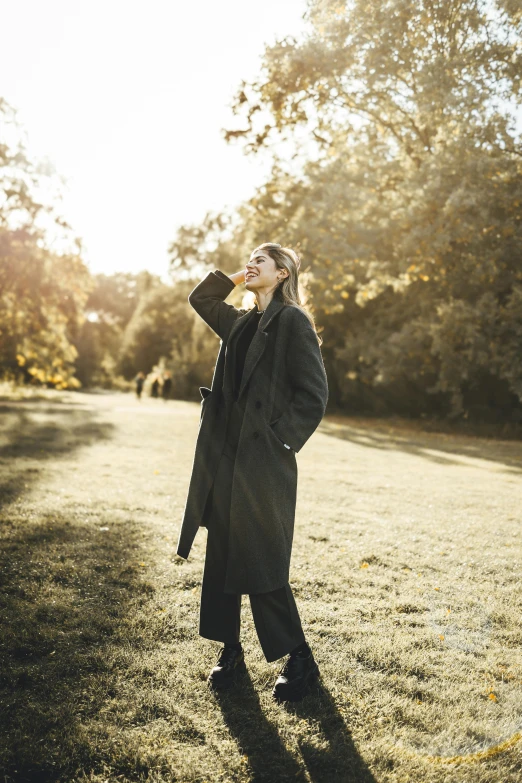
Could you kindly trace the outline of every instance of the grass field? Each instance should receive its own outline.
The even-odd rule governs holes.
[[[242,636],[248,671],[242,684],[221,697],[208,692],[205,680],[217,657],[220,644],[200,638],[197,630],[206,530],[199,531],[188,562],[174,555],[188,485],[199,418],[199,404],[145,399],[140,403],[128,394],[54,394],[38,399],[0,401],[1,587],[1,666],[0,767],[2,781],[73,781],[312,782],[519,783],[522,779],[522,443],[424,432],[417,427],[328,416],[298,455],[299,484],[291,580],[305,630],[323,677],[302,702],[288,706],[272,703],[271,688],[284,659],[268,664],[260,651],[246,596],[243,601]]]

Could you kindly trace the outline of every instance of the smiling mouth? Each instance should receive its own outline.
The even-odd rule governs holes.
[[[246,275],[245,280],[248,280],[250,278],[257,277],[258,275],[254,273],[250,273]]]

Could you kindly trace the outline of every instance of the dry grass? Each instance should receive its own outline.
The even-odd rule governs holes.
[[[520,527],[522,444],[432,433],[378,423],[328,418],[299,455],[298,508],[291,577],[304,627],[321,669],[322,681],[299,705],[273,705],[269,694],[281,662],[267,664],[259,648],[246,598],[242,618],[248,674],[242,686],[219,698],[209,693],[204,682],[220,646],[197,635],[199,595],[206,535],[201,529],[188,563],[175,558],[174,549],[188,484],[199,417],[198,404],[135,399],[124,395],[52,394],[42,400],[3,401],[0,405],[0,452],[2,507],[2,691],[0,767],[6,781],[214,781],[415,782],[519,783],[522,773],[522,721],[521,540]]]

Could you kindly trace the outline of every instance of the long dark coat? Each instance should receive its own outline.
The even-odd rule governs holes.
[[[247,352],[238,398],[245,410],[236,457],[233,478],[225,592],[251,594],[268,592],[284,586],[288,581],[294,526],[298,474],[295,453],[299,451],[316,429],[324,415],[328,398],[327,377],[315,330],[302,310],[273,297],[259,321],[258,327]],[[257,311],[257,306],[250,310],[238,309],[224,301],[236,284],[223,273],[218,270],[211,272],[193,289],[188,298],[189,303],[222,340],[210,388],[200,387],[202,397],[200,423],[187,499],[176,552],[187,560],[195,536],[200,526],[206,526],[205,507],[225,441],[227,417],[233,401],[234,351],[240,331]]]

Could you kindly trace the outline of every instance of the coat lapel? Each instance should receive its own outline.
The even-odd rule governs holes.
[[[277,313],[285,306],[283,302],[273,298],[270,302],[260,319],[257,330],[253,337],[246,355],[238,399],[242,396],[251,375],[262,356],[266,346],[268,334],[265,330]],[[233,402],[233,380],[235,373],[235,364],[237,341],[240,333],[247,323],[258,312],[257,305],[244,315],[237,319],[234,323],[229,334],[227,344],[226,365],[224,381],[224,393],[229,402]]]

